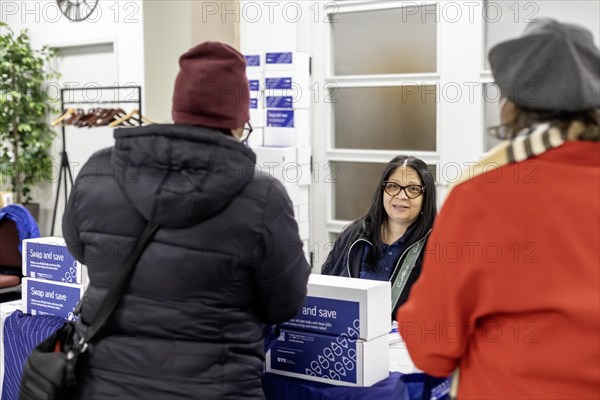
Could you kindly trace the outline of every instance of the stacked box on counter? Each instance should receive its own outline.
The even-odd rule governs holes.
[[[265,59],[264,85],[265,93],[266,117],[263,142],[264,146],[283,147],[301,147],[310,145],[310,81],[309,58],[308,54],[299,52],[278,52],[276,53],[267,53]]]
[[[69,319],[74,319],[73,312],[77,304],[83,295],[88,282],[88,276],[86,267],[77,261],[70,253],[63,238],[55,237],[44,237],[33,239],[24,239],[23,244],[23,262],[22,266],[25,277],[23,281],[23,302],[26,313],[33,315],[53,315]]]
[[[310,169],[311,155],[310,148],[306,147],[252,147],[257,157],[256,168],[268,173],[280,181],[284,185],[293,204],[295,217],[299,227],[300,238],[303,242],[304,249],[308,259],[309,221],[309,187],[311,179],[311,173]]]
[[[391,310],[390,283],[385,281],[377,281],[312,274],[309,279],[308,293],[304,307],[293,319],[281,325],[281,335],[267,355],[266,366],[267,372],[338,385],[355,386],[370,386],[388,377],[389,369],[388,335]]]
[[[246,63],[246,72],[249,83],[250,93],[250,122],[254,130],[249,139],[248,143],[251,147],[263,145],[263,132],[265,124],[265,114],[263,92],[264,87],[263,83],[264,79],[264,54],[251,54],[245,55]]]

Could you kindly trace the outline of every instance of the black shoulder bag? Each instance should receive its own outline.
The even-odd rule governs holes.
[[[131,277],[135,267],[145,249],[154,236],[159,226],[153,223],[148,223],[135,249],[122,266],[115,280],[98,309],[91,323],[80,337],[76,331],[76,322],[68,321],[52,335],[46,339],[35,348],[29,356],[24,366],[20,389],[20,400],[48,400],[69,399],[75,388],[76,382],[75,368],[80,355],[86,351],[88,345],[110,316],[118,304]]]

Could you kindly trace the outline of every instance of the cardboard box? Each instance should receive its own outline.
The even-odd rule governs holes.
[[[316,274],[310,274],[307,289],[307,295],[304,306],[296,316],[289,321],[282,324],[283,328],[337,336],[344,334],[364,340],[370,340],[383,335],[387,336],[389,332],[391,309],[391,291],[390,282],[332,276]]]
[[[268,52],[266,54],[264,67],[265,71],[283,70],[297,70],[309,72],[310,70],[310,57],[308,53],[300,52]]]
[[[271,110],[267,109],[266,116],[266,124],[264,134],[264,145],[268,147],[305,147],[310,145],[310,115],[309,110]]]
[[[88,280],[87,268],[76,260],[69,251],[63,238],[57,237],[41,237],[43,238],[27,239],[24,240],[22,249],[23,253],[22,263],[23,275],[31,278],[42,279],[59,282],[77,284],[86,284]]]
[[[282,329],[281,334],[275,344],[266,356],[266,371],[287,376],[337,385],[352,386],[370,386],[388,377],[389,373],[388,339],[387,334],[368,341],[362,340],[348,334],[334,336],[315,333]]]
[[[42,279],[24,278],[22,282],[23,288],[25,313],[32,315],[52,315],[71,320],[75,319],[73,312],[85,291],[85,285],[71,284],[44,280]]]

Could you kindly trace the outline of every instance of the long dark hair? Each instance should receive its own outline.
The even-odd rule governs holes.
[[[425,162],[415,157],[404,155],[399,155],[391,160],[385,167],[376,188],[371,205],[366,214],[353,224],[357,228],[361,228],[371,233],[371,239],[373,244],[373,248],[367,257],[367,269],[375,268],[377,261],[381,256],[381,250],[383,243],[381,236],[381,227],[387,219],[387,214],[384,208],[382,199],[384,193],[383,188],[383,184],[398,167],[412,167],[418,174],[425,187],[424,197],[422,205],[422,212],[409,228],[413,228],[407,241],[407,248],[425,236],[431,228],[435,219],[437,212],[437,207],[436,188],[434,179]]]

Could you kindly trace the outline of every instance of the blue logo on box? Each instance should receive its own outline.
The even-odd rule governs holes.
[[[293,62],[293,53],[291,52],[278,52],[274,53],[267,53],[266,56],[266,64],[292,64]]]
[[[50,282],[29,280],[26,294],[27,302],[27,309],[31,315],[53,315],[72,320],[76,319],[73,313],[82,295],[82,290],[80,286],[69,286],[61,285]]]
[[[289,109],[293,108],[293,97],[291,96],[267,96],[266,99],[267,107],[270,108],[278,108]]]
[[[347,334],[337,336],[322,335],[296,331],[283,330],[270,353],[270,363],[272,369],[316,377],[353,383],[357,383],[357,337],[352,337]]]
[[[290,77],[285,77],[281,78],[266,78],[266,89],[292,89],[292,78]]]
[[[258,55],[246,55],[245,58],[247,66],[253,67],[256,66],[260,66],[260,56]]]
[[[267,127],[277,127],[294,128],[294,110],[267,110]]]
[[[254,98],[251,98],[250,101],[250,109],[257,109],[258,107],[258,99]]]
[[[249,90],[252,91],[259,91],[260,89],[260,84],[259,80],[249,80]]]
[[[26,264],[27,274],[30,277],[68,283],[76,283],[78,273],[77,266],[77,262],[68,250],[66,246],[41,243],[27,242]]]

